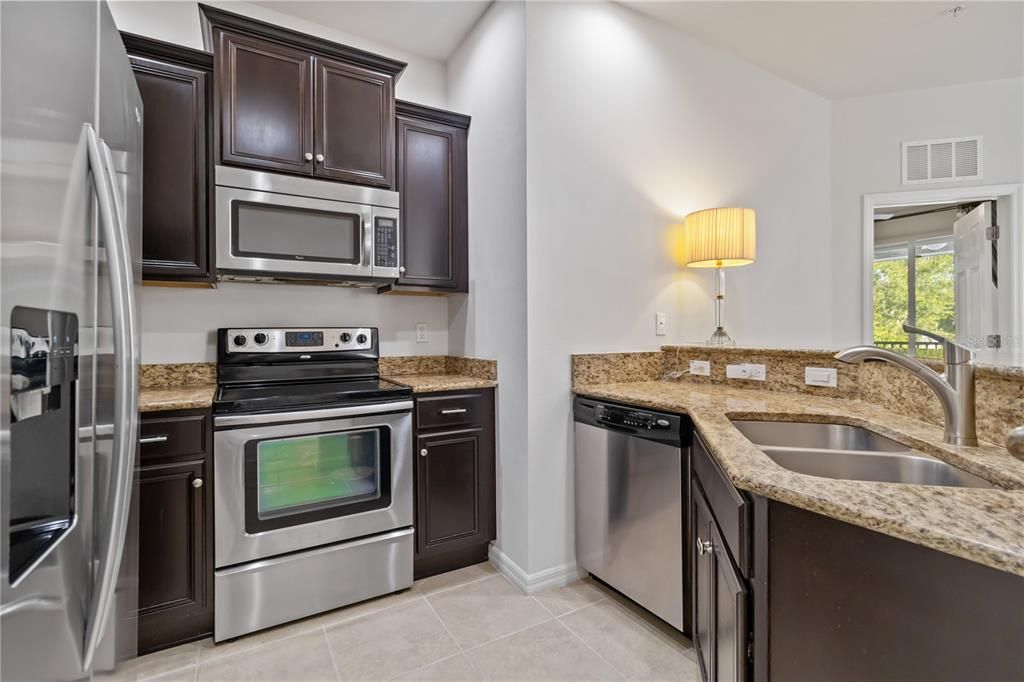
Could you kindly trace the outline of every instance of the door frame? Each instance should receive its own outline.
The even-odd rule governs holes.
[[[861,337],[863,343],[869,345],[873,344],[873,294],[872,281],[874,250],[874,213],[877,208],[923,204],[981,201],[988,199],[1006,199],[1010,207],[1009,216],[999,218],[1009,245],[1010,263],[1014,278],[1011,284],[1011,309],[1004,335],[1013,336],[1019,341],[1024,339],[1024,235],[1022,231],[1022,214],[1024,210],[1024,184],[1001,184],[978,186],[865,194],[862,198],[862,252]]]

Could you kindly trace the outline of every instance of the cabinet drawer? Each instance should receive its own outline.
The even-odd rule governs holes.
[[[200,455],[206,452],[209,424],[209,413],[194,413],[160,417],[143,415],[139,428],[140,456],[143,460],[157,457],[171,457]]]
[[[416,416],[418,429],[429,429],[482,423],[486,417],[484,410],[486,401],[481,393],[467,393],[465,394],[448,394],[416,398]]]
[[[692,463],[695,475],[707,499],[716,522],[730,554],[745,578],[750,576],[750,502],[741,492],[736,489],[710,453],[699,434],[694,440],[692,452]]]

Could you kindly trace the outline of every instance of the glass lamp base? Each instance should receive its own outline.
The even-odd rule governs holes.
[[[719,326],[705,344],[712,346],[735,346],[735,341],[726,332],[723,327]]]

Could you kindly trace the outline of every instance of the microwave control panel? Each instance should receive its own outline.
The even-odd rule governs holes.
[[[374,266],[384,268],[398,268],[398,238],[397,219],[388,217],[376,217],[374,221]]]

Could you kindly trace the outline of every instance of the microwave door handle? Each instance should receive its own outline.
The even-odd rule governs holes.
[[[374,262],[373,223],[373,216],[372,211],[367,214],[366,219],[362,221],[362,246],[363,252],[361,262],[363,268],[368,274],[372,273]]]

